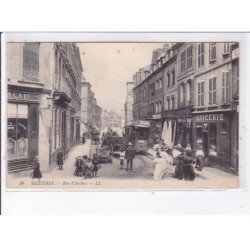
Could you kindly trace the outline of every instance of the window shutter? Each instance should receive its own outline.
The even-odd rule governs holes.
[[[178,105],[180,108],[180,84],[178,87]]]
[[[216,90],[216,80],[217,80],[215,76],[213,79],[213,104],[216,104],[217,103]]]
[[[25,43],[23,49],[23,80],[38,82],[39,80],[39,43]]]

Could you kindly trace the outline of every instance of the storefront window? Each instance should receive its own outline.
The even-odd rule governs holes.
[[[217,124],[210,124],[209,127],[209,155],[217,156]]]
[[[202,147],[202,124],[198,123],[196,125],[196,144],[197,148],[200,147]]]
[[[28,149],[28,138],[27,134],[28,130],[28,107],[27,105],[19,104],[10,104],[9,102],[8,107],[8,135],[7,133],[8,139],[8,158],[11,159],[27,157]]]

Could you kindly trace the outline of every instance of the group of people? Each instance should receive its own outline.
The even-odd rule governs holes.
[[[89,177],[88,174],[89,172],[91,175],[89,176],[93,177],[97,177],[97,173],[101,166],[99,162],[98,156],[97,154],[93,154],[93,158],[92,159],[86,155],[76,157],[75,162],[75,168],[76,166],[75,172],[74,172],[76,176],[79,176],[84,175],[86,179],[87,178]],[[88,170],[88,173],[87,172]]]
[[[174,173],[174,177],[180,179],[191,180],[195,180],[195,175],[194,166],[201,172],[205,164],[204,153],[200,146],[195,153],[193,152],[190,144],[188,143],[184,149],[179,143],[172,148],[173,149],[168,148],[164,142],[160,141],[158,145],[155,146],[156,153],[153,166],[154,170],[154,180],[157,181],[161,180],[166,173],[170,166],[174,166],[175,168]]]

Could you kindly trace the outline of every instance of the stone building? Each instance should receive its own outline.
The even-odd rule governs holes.
[[[239,51],[238,44],[233,44],[228,42],[220,43],[210,42],[212,43],[196,43],[196,56],[197,60],[195,72],[195,90],[194,99],[195,97],[193,116],[193,132],[194,130],[193,144],[194,148],[201,146],[208,157],[212,157],[219,165],[224,167],[228,170],[237,171],[238,161],[238,118],[239,84]]]
[[[8,146],[7,152],[8,156],[8,166],[9,172],[17,172],[34,168],[33,167],[34,156],[40,156],[40,165],[42,171],[50,171],[55,162],[55,157],[59,148],[63,148],[65,157],[72,146],[76,143],[78,130],[79,113],[80,109],[79,85],[83,69],[80,58],[78,47],[73,43],[9,43],[7,55],[8,66],[7,71],[8,97],[8,106],[7,108],[8,128],[7,138]]]
[[[193,100],[194,94],[194,78],[196,57],[195,56],[195,43],[176,43],[177,55],[177,75],[178,97],[178,109],[176,113],[177,120],[176,131],[176,136],[175,140],[179,143],[185,148],[188,143],[192,144],[193,140],[192,139],[193,134],[192,131],[192,111],[194,99]]]

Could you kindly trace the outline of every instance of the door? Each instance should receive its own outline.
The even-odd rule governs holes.
[[[29,136],[28,134],[29,142],[29,147],[28,145],[29,151],[29,162],[33,162],[35,156],[38,156],[38,134],[39,124],[38,109],[38,105],[34,104],[30,104],[32,105],[29,105],[28,114],[28,130]]]

